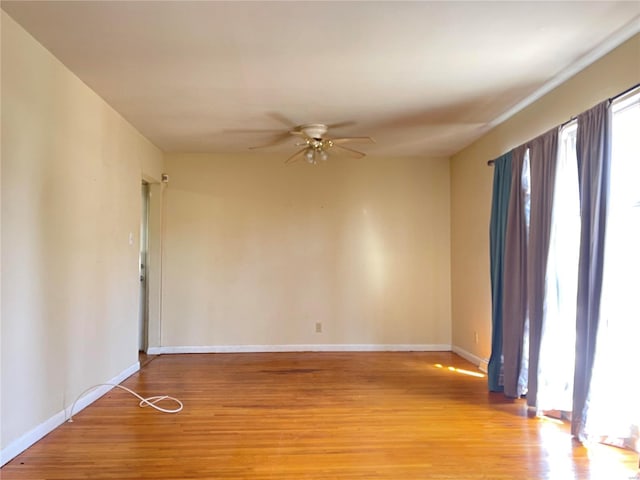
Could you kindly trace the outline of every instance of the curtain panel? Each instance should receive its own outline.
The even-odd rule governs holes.
[[[504,246],[507,217],[511,188],[512,166],[512,154],[509,152],[494,161],[493,193],[490,226],[490,256],[491,278],[492,310],[492,343],[491,354],[488,366],[488,378],[489,390],[495,392],[503,391],[502,363],[502,336],[503,314],[502,305],[504,278]]]
[[[524,328],[527,315],[527,232],[525,192],[522,187],[522,174],[526,150],[526,146],[519,146],[512,151],[511,193],[509,203],[505,235],[504,260],[504,278],[508,280],[503,285],[502,307],[503,311],[502,348],[504,384],[504,394],[509,397],[518,398],[523,392],[518,387],[522,361]]]
[[[589,388],[595,355],[595,349],[599,322],[604,260],[604,249],[610,162],[610,113],[608,107],[609,102],[605,101],[578,116],[577,142],[576,147],[579,179],[581,224],[576,321],[576,361],[574,378],[572,434],[583,440],[588,409]]]
[[[549,248],[558,151],[558,129],[556,128],[530,141],[530,180],[531,190],[529,235],[527,255],[527,296],[529,323],[529,344],[527,404],[533,407],[537,407],[538,368],[543,324],[546,274]]]

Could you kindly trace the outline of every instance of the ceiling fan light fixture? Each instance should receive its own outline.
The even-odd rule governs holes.
[[[324,145],[320,144],[310,144],[304,151],[304,156],[308,163],[316,165],[321,161],[327,161],[329,157],[328,152],[324,149]]]
[[[315,151],[312,147],[308,147],[310,148],[307,148],[304,154],[305,157],[308,163],[312,164],[316,164],[315,157]]]

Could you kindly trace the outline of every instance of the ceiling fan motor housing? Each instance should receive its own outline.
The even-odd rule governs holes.
[[[323,136],[327,133],[328,129],[327,125],[321,124],[309,124],[300,126],[300,131],[309,138],[319,141],[321,141]]]

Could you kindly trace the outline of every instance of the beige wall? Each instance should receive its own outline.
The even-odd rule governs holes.
[[[486,359],[490,356],[491,314],[488,229],[490,215],[493,171],[486,162],[531,139],[605,99],[615,95],[640,82],[640,35],[636,35],[613,51],[546,95],[536,102],[496,128],[451,159],[452,301],[453,344],[480,358]],[[474,339],[474,332],[478,332],[478,344]]]
[[[170,181],[165,193],[165,219],[162,336],[163,346],[177,346],[357,344],[398,345],[447,345],[451,344],[449,254],[449,168],[447,159],[332,159],[323,165],[312,166],[302,162],[284,166],[283,155],[269,156],[256,154],[241,156],[207,155],[168,155],[165,160]],[[323,333],[315,333],[315,322],[323,322]]]
[[[162,154],[2,11],[2,192],[1,389],[1,444],[2,448],[70,405],[80,392],[91,385],[109,380],[137,362],[138,273],[138,236],[140,217],[140,182],[143,175],[150,179],[158,178],[162,168]]]

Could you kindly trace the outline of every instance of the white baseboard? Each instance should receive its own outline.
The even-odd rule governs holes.
[[[488,365],[488,359],[484,359],[473,354],[457,346],[453,346],[450,350],[463,358],[476,365],[479,369],[485,373],[487,373]]]
[[[255,353],[288,352],[340,352],[379,351],[451,351],[451,345],[447,344],[294,344],[290,345],[230,345],[208,346],[171,346],[149,347],[147,353],[152,355],[157,354],[214,353]]]
[[[0,451],[0,466],[4,465],[31,446],[39,440],[65,422],[70,415],[71,404],[64,409],[60,411],[42,423],[9,444]],[[112,389],[114,387],[105,385],[96,388],[92,390],[78,400],[75,405],[73,414],[76,414]],[[136,362],[116,376],[104,383],[119,384],[140,369],[140,363]]]

